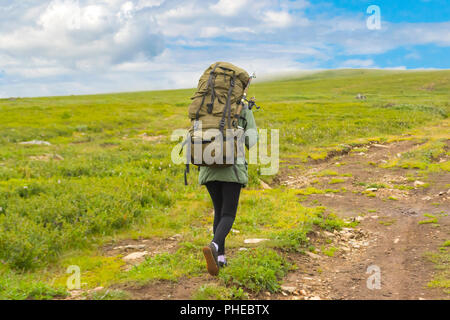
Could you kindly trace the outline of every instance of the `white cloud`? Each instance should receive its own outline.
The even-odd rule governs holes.
[[[120,12],[120,7],[111,7],[103,3],[92,5],[88,3],[83,7],[77,7],[77,2],[72,0],[56,0],[49,2],[48,7],[40,7],[42,13],[37,17],[34,11],[32,16],[38,19],[25,25],[18,25],[16,29],[10,32],[0,32],[0,53],[8,56],[12,59],[24,62],[24,67],[29,68],[34,65],[28,62],[31,58],[52,60],[55,65],[54,69],[72,68],[76,70],[78,65],[106,66],[125,60],[131,60],[142,53],[150,58],[162,52],[163,46],[163,38],[159,36],[151,19],[144,14],[134,11],[131,3],[125,4]],[[16,69],[11,69],[9,64],[0,60],[0,67],[4,68],[8,74],[19,75],[30,74],[29,70],[20,72]],[[116,12],[124,13],[129,14],[133,12],[133,18],[124,19],[118,18]]]
[[[263,19],[266,24],[270,27],[283,28],[287,27],[291,24],[293,20],[289,13],[284,11],[268,11],[264,13]]]
[[[382,30],[367,30],[364,12],[358,15],[333,10],[314,16],[307,16],[305,9],[315,6],[314,2],[303,0],[255,0],[78,0],[12,1],[0,0],[0,68],[3,72],[0,81],[0,91],[9,95],[31,95],[87,93],[184,87],[195,86],[198,76],[213,61],[230,61],[261,75],[271,73],[289,72],[299,69],[319,69],[323,64],[350,67],[375,67],[373,55],[382,54],[396,48],[433,44],[439,46],[450,46],[450,22],[432,23],[390,23],[384,20]],[[413,59],[414,55],[408,55],[404,59]]]
[[[215,4],[211,5],[210,8],[213,12],[219,14],[219,15],[228,16],[236,15],[239,11],[247,5],[248,0],[220,0]]]

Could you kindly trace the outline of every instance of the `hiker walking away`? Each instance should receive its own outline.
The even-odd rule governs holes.
[[[207,270],[212,275],[217,275],[220,267],[223,267],[227,265],[225,254],[225,240],[231,229],[235,220],[237,211],[241,188],[248,184],[248,165],[244,158],[245,163],[241,164],[234,164],[234,167],[217,168],[204,166],[200,167],[199,178],[199,183],[206,186],[212,200],[214,208],[214,214],[213,231],[214,237],[211,243],[206,247],[202,249],[207,263]],[[256,125],[252,110],[247,107],[242,108],[240,123],[246,132],[245,144],[248,150],[256,143]]]
[[[216,142],[199,137],[199,132],[209,129],[217,129],[222,132],[224,142],[230,139],[230,132],[242,132],[242,139],[233,139],[236,144],[234,149],[245,148],[250,149],[257,141],[256,123],[251,109],[254,103],[245,99],[252,78],[244,70],[226,62],[219,62],[210,66],[200,79],[197,91],[189,108],[189,114],[193,124],[190,133],[191,137],[190,151],[196,143],[201,144],[204,151],[210,143]],[[211,275],[215,276],[219,273],[219,269],[227,265],[225,254],[225,240],[232,228],[236,216],[241,189],[248,184],[248,164],[243,153],[235,152],[233,162],[225,161],[218,163],[207,163],[202,159],[195,159],[194,150],[190,155],[192,163],[199,166],[199,183],[206,186],[212,200],[214,209],[213,236],[211,243],[203,248],[203,253],[205,257],[208,271]],[[202,121],[200,130],[198,121]],[[223,151],[223,160],[227,157]]]

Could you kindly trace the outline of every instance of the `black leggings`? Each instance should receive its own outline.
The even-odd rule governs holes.
[[[238,183],[216,181],[212,181],[205,184],[212,199],[215,213],[214,218],[214,223],[213,227],[214,237],[213,241],[218,245],[218,254],[222,256],[225,252],[225,239],[231,229],[235,219],[242,185]]]

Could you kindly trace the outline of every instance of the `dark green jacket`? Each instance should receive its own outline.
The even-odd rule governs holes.
[[[203,185],[211,181],[219,181],[240,183],[243,185],[248,185],[248,164],[246,160],[244,164],[234,164],[233,166],[221,168],[205,167],[204,166],[200,167],[199,178],[199,183]],[[247,108],[243,108],[239,122],[239,125],[244,128],[247,135],[245,138],[245,144],[248,150],[257,142],[257,129],[254,117],[252,111]]]

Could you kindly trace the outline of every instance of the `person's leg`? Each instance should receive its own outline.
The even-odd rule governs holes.
[[[206,187],[209,193],[213,203],[214,209],[214,213],[213,234],[217,233],[216,232],[216,230],[221,218],[222,212],[222,200],[223,202],[222,193],[222,182],[217,181],[214,181],[206,183]]]
[[[225,239],[231,229],[235,219],[239,200],[240,193],[242,185],[238,183],[226,182],[222,182],[222,202],[221,217],[219,223],[215,232],[213,242],[218,244],[218,255],[224,255],[225,251]]]

